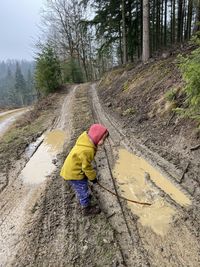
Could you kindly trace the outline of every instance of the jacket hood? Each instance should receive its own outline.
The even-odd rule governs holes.
[[[88,132],[89,137],[90,137],[95,145],[98,145],[99,142],[105,134],[107,132],[108,132],[107,128],[104,126],[100,124],[95,124],[91,125],[91,126]]]
[[[96,147],[90,139],[86,131],[82,133],[77,140],[76,143],[77,146],[84,146],[94,148],[96,149]]]

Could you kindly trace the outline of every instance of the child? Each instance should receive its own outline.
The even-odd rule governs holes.
[[[75,145],[68,155],[62,167],[60,175],[66,180],[68,180],[70,184],[73,188],[76,193],[78,199],[82,208],[84,215],[96,214],[100,213],[100,208],[96,206],[92,206],[90,203],[91,196],[90,195],[88,185],[88,180],[94,183],[97,183],[96,173],[91,164],[94,158],[98,146],[103,144],[105,140],[109,133],[107,129],[103,125],[99,124],[94,124],[89,128],[88,134],[86,131],[81,134],[77,140]]]

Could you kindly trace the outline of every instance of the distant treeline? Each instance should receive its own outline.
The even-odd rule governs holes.
[[[0,61],[0,107],[18,107],[22,106],[29,105],[35,100],[37,99],[37,93],[34,84],[34,73],[35,65],[33,61],[32,62],[21,60],[23,61],[10,60],[5,61]]]

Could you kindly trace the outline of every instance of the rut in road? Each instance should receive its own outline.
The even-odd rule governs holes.
[[[18,246],[24,243],[25,238],[26,240],[26,235],[24,235],[24,225],[30,223],[32,213],[37,205],[37,202],[43,193],[45,189],[45,183],[41,183],[41,184],[37,186],[33,186],[25,185],[22,180],[19,176],[23,168],[27,163],[27,158],[23,154],[20,160],[16,161],[8,175],[8,184],[3,191],[0,196],[1,205],[0,214],[0,235],[1,243],[0,247],[1,265],[9,265],[15,255]],[[71,98],[71,94],[68,94],[65,98],[62,108],[67,111]],[[61,128],[63,121],[55,123],[53,127]],[[64,112],[68,117],[69,112]],[[67,119],[62,118],[66,122]]]
[[[65,154],[59,156],[57,164],[58,168],[48,179],[45,189],[42,193],[33,207],[31,219],[26,223],[25,230],[22,236],[22,241],[17,248],[16,256],[12,258],[11,266],[77,266],[91,266],[103,264],[103,266],[110,266],[110,264],[121,264],[123,261],[119,246],[115,241],[114,232],[111,227],[106,218],[103,214],[94,218],[86,218],[81,215],[80,208],[74,194],[66,182],[59,177],[60,167],[64,158],[72,145],[74,141],[74,137],[79,134],[89,121],[85,122],[85,112],[88,108],[84,97],[79,96],[79,90],[75,90],[69,102],[72,108],[67,107],[62,109],[64,113],[62,113],[61,118],[68,114],[69,121],[64,123],[65,127],[70,127],[70,131],[72,138],[66,144]],[[56,121],[60,124],[60,118]]]
[[[141,223],[140,211],[138,211],[141,207],[135,207],[134,204],[127,206],[127,201],[122,201],[124,211],[129,227],[131,230],[133,239],[135,239],[134,246],[138,248],[138,255],[141,250],[140,256],[143,252],[143,257],[146,258],[151,266],[197,266],[199,265],[199,240],[193,219],[189,222],[184,219],[188,217],[187,207],[184,207],[177,203],[157,186],[151,182],[150,184],[151,192],[155,192],[159,199],[162,198],[162,202],[173,209],[175,213],[169,226],[169,230],[163,235],[156,234],[154,229]],[[113,169],[119,156],[118,152],[122,149],[127,150],[129,154],[134,153],[139,153],[140,157],[143,154],[146,158],[150,158],[154,163],[158,162],[160,166],[169,167],[171,173],[174,168],[167,162],[150,151],[144,146],[139,144],[134,138],[134,136],[130,136],[110,114],[104,111],[100,103],[96,89],[95,84],[93,84],[90,89],[90,94],[91,104],[94,110],[94,116],[97,122],[104,124],[110,130],[110,141],[105,144],[106,152],[102,150],[97,157],[97,166],[101,179],[101,183],[106,187],[113,190],[111,186],[112,181],[108,171],[108,159],[113,167]],[[98,192],[101,204],[109,214],[112,206],[113,213],[110,219],[111,223],[119,232],[118,238],[124,235],[119,231],[124,224],[119,222],[119,214],[115,211],[116,205],[116,201],[109,193],[103,192],[99,187]],[[176,186],[178,192],[183,193],[190,204],[189,199],[190,197],[186,191],[176,183],[172,184]],[[127,169],[126,173],[131,172],[133,168],[129,165],[125,163]],[[129,258],[134,255],[134,248],[129,247],[130,252]],[[126,241],[123,245],[123,237],[121,243],[121,244],[125,252],[126,249]],[[123,191],[120,191],[120,185],[116,179],[117,186],[120,193],[123,194]],[[126,159],[126,161],[131,160],[131,157]],[[105,203],[104,199],[108,199]],[[163,212],[161,208],[159,212]],[[155,218],[158,214],[154,214]],[[132,264],[134,261],[134,256],[133,258]]]
[[[132,211],[125,201],[121,201],[121,207],[114,196],[96,186],[92,190],[100,205],[103,211],[100,215],[90,218],[86,218],[81,215],[79,206],[74,194],[68,185],[59,176],[60,167],[65,157],[81,132],[87,129],[94,121],[104,123],[110,130],[110,142],[105,144],[106,154],[104,149],[97,152],[96,163],[101,183],[113,191],[114,187],[111,178],[108,163],[114,168],[118,157],[118,149],[122,147],[132,152],[135,144],[132,139],[110,115],[105,113],[100,103],[94,86],[90,89],[88,83],[77,87],[69,99],[65,98],[61,119],[55,120],[55,125],[61,123],[69,134],[64,153],[58,156],[57,169],[49,178],[44,187],[38,190],[32,204],[27,212],[24,226],[20,231],[21,237],[16,236],[16,243],[12,243],[10,257],[7,261],[7,266],[93,266],[183,266],[198,266],[198,256],[199,246],[193,225],[184,223],[186,210],[176,203],[165,194],[162,198],[177,211],[170,225],[170,231],[165,235],[160,235],[154,232],[152,228],[142,224],[138,215]],[[20,200],[22,191],[21,186],[14,182],[12,191],[8,188],[8,192],[15,192]],[[117,180],[115,180],[117,190],[122,193]],[[15,206],[7,199],[9,205],[13,210]],[[125,224],[121,209],[123,209],[127,224]],[[153,187],[151,191],[160,190]]]

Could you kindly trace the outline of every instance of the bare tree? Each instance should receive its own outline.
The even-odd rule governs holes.
[[[86,79],[89,80],[92,74],[88,72],[93,70],[90,66],[91,57],[91,33],[84,24],[83,22],[85,18],[83,13],[84,11],[80,5],[78,0],[73,0],[69,1],[65,0],[48,0],[46,8],[43,14],[44,23],[48,32],[48,37],[55,46],[58,52],[64,60],[71,59],[77,61],[78,64],[84,71]]]

